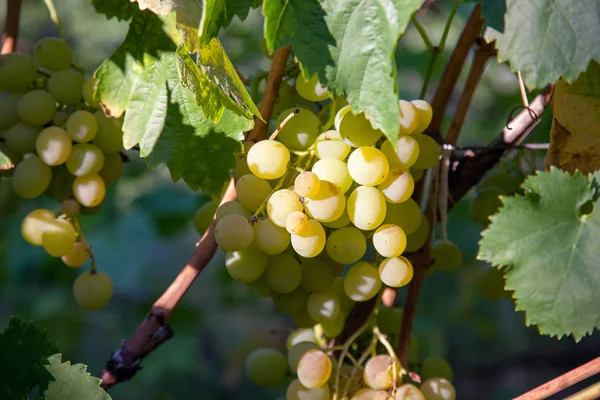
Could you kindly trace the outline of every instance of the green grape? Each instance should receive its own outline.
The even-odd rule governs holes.
[[[430,104],[424,100],[419,99],[411,101],[412,104],[416,109],[419,115],[419,122],[418,127],[412,132],[418,134],[425,131],[431,123],[433,110]]]
[[[426,400],[420,390],[415,386],[411,384],[407,383],[398,387],[395,395],[394,400]]]
[[[228,251],[225,256],[225,265],[229,275],[235,280],[247,284],[255,281],[263,274],[266,269],[269,257],[254,246],[249,246],[239,251]]]
[[[283,313],[291,315],[297,313],[306,307],[306,303],[308,298],[308,293],[304,290],[302,288],[298,288],[292,292],[284,294],[272,293],[274,306],[279,311]]]
[[[71,114],[68,112],[62,110],[58,110],[55,114],[52,121],[55,126],[57,126],[61,127],[65,125],[67,121]]]
[[[418,226],[417,230],[407,236],[407,242],[406,251],[411,253],[416,251],[423,247],[424,243],[425,244],[430,233],[429,228],[429,222],[423,214],[421,220],[419,227]]]
[[[104,182],[100,176],[96,175],[90,175],[83,177],[77,177],[73,182],[72,189],[75,199],[81,204],[86,207],[95,207],[101,204],[105,197],[106,193],[106,187]]]
[[[302,231],[297,234],[291,234],[291,243],[296,253],[303,257],[311,258],[320,254],[324,249],[326,242],[326,234],[324,229],[318,221],[313,219],[309,219],[308,224]]]
[[[310,342],[317,343],[317,341],[314,330],[305,328],[300,328],[291,332],[286,341],[286,347],[288,351],[295,345],[302,342]]]
[[[327,237],[326,248],[327,254],[335,261],[342,264],[351,264],[360,260],[364,255],[366,253],[367,245],[365,237],[361,231],[354,227],[344,227],[333,232]]]
[[[415,134],[411,136],[418,142],[419,151],[419,155],[417,159],[413,165],[417,168],[424,169],[428,169],[434,167],[437,163],[439,159],[441,152],[440,145],[436,141],[436,140],[429,136],[424,134]]]
[[[304,171],[297,176],[294,183],[294,191],[300,195],[304,197],[310,197],[315,195],[318,193],[320,186],[320,180],[318,176],[313,172],[308,171]]]
[[[36,126],[42,126],[53,120],[53,118],[56,112],[56,104],[54,99],[51,94],[44,90],[38,89],[27,93],[21,97],[18,103],[18,113],[23,122]]]
[[[383,194],[387,202],[392,203],[401,203],[406,201],[412,196],[414,189],[414,180],[410,173],[399,169],[392,169],[385,180],[377,187]]]
[[[333,221],[327,223],[323,223],[323,225],[330,228],[337,229],[345,227],[351,224],[350,218],[348,217],[347,210],[344,210],[344,213],[337,219]]]
[[[277,98],[274,107],[272,115],[274,116],[278,116],[288,109],[294,109],[298,106],[305,106],[310,107],[310,102],[306,100],[299,96],[294,87],[289,84],[282,82],[279,89]]]
[[[385,390],[391,388],[394,378],[395,378],[392,373],[393,359],[388,355],[381,354],[369,359],[366,364],[363,373],[363,380],[371,389]]]
[[[308,313],[308,312],[305,306],[301,310],[296,313],[290,315],[294,324],[300,328],[312,328],[318,323],[312,319]]]
[[[407,258],[400,256],[399,257],[387,258],[382,261],[379,266],[379,275],[383,283],[388,286],[398,288],[407,285],[412,279],[414,271],[412,264]]]
[[[41,131],[36,141],[36,150],[39,157],[43,162],[51,166],[56,166],[64,163],[68,158],[72,150],[72,143],[71,139],[65,130],[56,126],[52,126]]]
[[[66,123],[66,129],[71,138],[76,142],[81,143],[86,143],[95,138],[98,132],[98,122],[92,113],[84,110],[80,110],[73,113],[68,119]],[[100,147],[96,143],[95,146]]]
[[[347,209],[349,218],[356,227],[363,230],[372,230],[377,228],[383,222],[386,215],[386,201],[381,191],[373,187],[363,186],[359,186],[349,196]]]
[[[411,167],[409,171],[411,175],[413,178],[414,182],[418,182],[423,178],[424,174],[424,171],[425,170],[412,167]]]
[[[329,130],[322,133],[315,139],[315,153],[318,159],[333,158],[343,160],[347,157],[351,149],[351,146],[344,142],[339,132],[335,130]]]
[[[104,153],[104,163],[101,169],[98,174],[104,181],[107,186],[114,183],[122,176],[124,165],[123,160],[120,153]]]
[[[431,257],[434,262],[431,268],[444,271],[456,271],[462,264],[462,254],[459,248],[452,242],[440,240],[433,243],[430,250]]]
[[[53,221],[49,221],[44,228],[42,235],[42,245],[48,254],[55,257],[61,257],[70,253],[73,249],[76,240],[77,234],[72,224],[68,221],[64,219],[58,219],[58,218]]]
[[[422,214],[419,206],[411,197],[407,201],[397,204],[387,204],[387,213],[383,222],[385,224],[393,224],[399,226],[407,236],[415,232],[421,224],[422,218]]]
[[[310,293],[319,293],[327,291],[333,286],[334,276],[332,271],[326,263],[320,260],[312,258],[303,258],[301,261],[302,274],[301,287]]]
[[[454,376],[452,368],[447,361],[442,358],[438,357],[428,357],[423,363],[421,369],[421,373],[420,375],[423,380],[427,380],[431,378],[443,378],[451,382]]]
[[[63,263],[70,267],[79,267],[85,264],[85,263],[89,257],[89,247],[85,241],[77,241],[74,245],[72,250],[67,254],[62,256],[61,259]]]
[[[255,222],[253,226],[254,232],[254,237],[253,244],[262,251],[270,255],[279,254],[286,250],[290,243],[290,234],[283,228],[276,225],[269,219],[265,219]]]
[[[415,137],[408,135],[398,137],[397,150],[394,150],[392,143],[388,140],[384,141],[381,146],[381,150],[387,158],[390,166],[390,168],[395,168],[403,170],[407,170],[414,165],[418,158],[420,153],[419,144]]]
[[[18,93],[3,92],[5,93],[0,93],[0,131],[5,130],[18,123],[20,119],[18,112],[18,103],[21,98],[24,94]],[[0,56],[0,59],[4,56]]]
[[[57,38],[48,37],[42,39],[35,44],[34,49],[34,58],[39,65],[51,71],[57,71],[70,68],[73,62],[73,56],[70,47],[63,41]]]
[[[246,371],[250,379],[256,384],[263,387],[269,387],[276,386],[282,383],[285,378],[287,371],[287,361],[284,355],[280,352],[274,349],[268,348],[260,348],[253,351],[246,359]]]
[[[37,209],[26,215],[21,224],[21,233],[24,239],[29,243],[35,246],[42,246],[42,235],[45,228],[48,224],[54,221],[56,217],[54,213],[47,209]]]
[[[502,201],[500,197],[505,193],[501,190],[494,187],[489,187],[478,192],[475,197],[471,205],[470,210],[471,217],[478,223],[484,226],[490,225],[490,217],[498,212],[502,205]]]
[[[113,286],[110,278],[106,273],[93,271],[81,274],[75,281],[73,287],[73,292],[76,303],[82,309],[90,311],[98,310],[104,307],[109,303],[113,293]]]
[[[51,181],[46,193],[55,199],[60,202],[73,198],[72,190],[73,184],[75,177],[69,173],[65,166],[61,165],[62,166],[54,167],[52,169],[52,174]]]
[[[49,92],[58,103],[68,105],[76,104],[82,98],[82,90],[84,82],[83,74],[77,70],[71,68],[51,73],[51,75],[47,82]]]
[[[17,195],[23,198],[32,199],[42,194],[48,187],[50,183],[52,175],[50,167],[39,160],[38,156],[31,156],[22,160],[15,168],[12,178],[12,186]]]
[[[388,258],[398,257],[404,252],[407,243],[407,239],[406,235],[402,229],[396,225],[392,224],[385,224],[377,228],[373,236],[373,244],[377,252],[382,256]]]
[[[505,280],[502,271],[492,267],[487,269],[483,276],[479,286],[483,296],[488,299],[492,300],[496,300],[504,297],[511,298],[510,293],[505,290]]]
[[[297,370],[298,379],[303,386],[312,389],[318,388],[326,384],[331,374],[332,368],[332,362],[328,355],[319,349],[316,349],[307,351],[303,354],[298,363]]]
[[[252,174],[248,174],[241,177],[236,183],[236,188],[237,198],[241,205],[252,212],[254,212],[259,209],[262,204],[271,193],[271,186],[267,181]]]
[[[318,388],[312,389],[307,388],[297,379],[290,383],[287,389],[286,394],[286,400],[330,400],[331,398],[330,389],[328,385],[325,385]]]
[[[214,233],[217,244],[225,251],[238,251],[248,247],[252,242],[254,238],[255,232],[248,219],[241,215],[235,214],[224,216],[216,225],[215,231]]]
[[[407,135],[415,132],[420,125],[420,114],[416,108],[412,103],[405,100],[399,100],[399,105],[401,117],[400,118],[400,124],[399,135]]]
[[[303,211],[303,205],[301,201],[301,197],[293,191],[288,189],[282,189],[273,193],[269,198],[267,204],[267,214],[272,222],[279,227],[285,228],[287,217],[293,212]]]
[[[314,342],[308,341],[303,341],[305,342],[300,342],[291,347],[288,352],[287,358],[289,370],[294,374],[298,373],[297,372],[298,364],[300,360],[304,354],[311,350],[318,350],[319,346]]]
[[[6,145],[11,152],[22,154],[33,153],[36,149],[36,141],[41,130],[39,127],[30,125],[22,122],[19,122],[8,129],[4,134]]]
[[[336,130],[339,132],[345,143],[353,147],[371,146],[381,137],[382,133],[380,130],[374,129],[370,122],[363,113],[355,115],[349,105],[340,109],[336,114],[334,122]]]
[[[389,164],[387,159],[383,152],[374,147],[366,146],[357,148],[351,153],[348,159],[348,171],[354,181],[361,185],[368,186],[376,186],[385,181],[389,173]]]
[[[304,203],[307,213],[319,222],[331,222],[337,219],[343,214],[346,204],[346,200],[344,195],[340,189],[334,184],[328,181],[320,180],[319,190],[316,194],[309,198],[305,198]]]
[[[308,217],[301,211],[295,211],[290,213],[286,219],[286,223],[285,227],[289,234],[299,234],[302,230],[308,226]]]
[[[247,220],[253,215],[250,211],[243,207],[239,201],[232,201],[221,204],[217,209],[215,218],[217,223],[218,222],[227,215],[236,214],[244,216]]]
[[[378,293],[381,288],[382,284],[377,268],[366,262],[361,261],[353,265],[348,271],[344,279],[344,289],[349,298],[358,302],[366,301],[374,297]]]
[[[337,294],[340,301],[340,308],[343,313],[348,313],[353,307],[355,302],[348,295],[345,290],[345,277],[338,277],[334,279],[332,288]]]
[[[312,172],[321,180],[329,181],[335,185],[344,193],[348,191],[353,182],[353,180],[348,170],[348,165],[343,161],[333,158],[324,158],[315,163],[312,168]]]
[[[94,77],[89,77],[91,78],[86,79],[83,85],[82,90],[82,94],[83,98],[87,105],[93,108],[100,108],[100,102],[94,98],[94,94],[97,89],[98,80]]]
[[[290,154],[288,150],[282,143],[272,140],[263,140],[253,145],[247,153],[247,160],[248,166],[253,174],[262,179],[276,179],[281,177],[286,173],[290,159]]]
[[[383,390],[376,390],[368,388],[364,388],[355,393],[354,393],[350,400],[393,400],[389,393]]]
[[[301,73],[296,79],[295,88],[299,95],[308,100],[312,102],[318,102],[323,101],[329,98],[329,94],[326,87],[322,86],[319,82],[318,78],[318,74],[314,74],[310,79],[306,79]]]
[[[79,144],[75,144],[72,148],[71,152],[65,164],[69,172],[75,176],[79,177],[95,175],[102,169],[104,162],[104,153],[95,145],[88,143],[83,143]]]
[[[215,200],[210,200],[206,202],[196,211],[194,219],[194,226],[197,232],[201,235],[203,235],[211,224],[219,204]]]
[[[122,119],[111,118],[107,118],[101,110],[97,110],[93,115],[97,123],[97,131],[93,139],[93,143],[105,152],[108,153],[116,153],[123,150],[123,142]],[[88,125],[93,125],[90,121]]]
[[[382,333],[389,335],[395,335],[399,333],[401,329],[403,316],[404,312],[402,308],[396,307],[380,307],[378,311],[376,321],[378,327]]]
[[[302,151],[308,149],[313,143],[321,131],[320,122],[318,116],[308,109],[300,107],[298,113],[292,116],[280,130],[277,136],[277,140],[291,150]],[[295,111],[295,108],[290,108],[280,113],[275,123],[279,127],[285,118]]]
[[[330,338],[334,338],[340,335],[343,330],[345,324],[346,316],[340,311],[336,317],[332,319],[326,319],[320,322],[321,328],[326,336]]]
[[[312,293],[307,300],[307,310],[312,319],[318,322],[325,320],[336,318],[339,314],[340,308],[339,300],[335,292],[328,290],[328,291],[317,293]]]
[[[452,384],[447,380],[443,378],[433,378],[427,380],[421,384],[421,391],[424,396],[426,400],[456,400],[456,393],[454,388]]]
[[[61,213],[64,214],[68,217],[75,217],[79,212],[80,207],[78,203],[74,200],[69,199],[64,201],[63,201],[61,205]]]
[[[274,294],[270,287],[269,287],[263,274],[257,279],[249,284],[249,286],[253,288],[257,294],[261,297],[270,297]]]
[[[36,67],[32,58],[27,55],[19,53],[10,53],[6,54],[0,55],[0,87],[1,87],[13,92],[18,92],[25,91],[35,81],[36,75]]]
[[[291,255],[286,253],[275,255],[270,257],[265,273],[265,277],[269,286],[276,292],[284,294],[292,292],[300,286],[302,275],[301,267],[297,260]]]

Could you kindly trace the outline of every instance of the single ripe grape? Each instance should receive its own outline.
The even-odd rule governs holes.
[[[35,246],[42,246],[42,235],[45,228],[48,224],[54,221],[56,217],[54,213],[47,209],[37,209],[26,215],[21,224],[21,234],[26,241]]]
[[[312,168],[312,172],[317,175],[320,180],[325,180],[330,182],[337,186],[343,193],[347,192],[353,182],[353,180],[348,170],[348,166],[345,162],[335,158],[324,158],[315,163]]]
[[[397,335],[400,331],[402,325],[402,321],[404,312],[402,308],[396,307],[381,307],[378,311],[376,321],[378,327],[382,333],[389,335]]]
[[[393,361],[389,355],[381,354],[370,358],[366,363],[363,374],[363,380],[372,389],[384,390],[389,389],[392,385],[394,378],[392,371]]]
[[[72,190],[76,200],[82,205],[86,207],[95,207],[101,204],[105,197],[106,193],[106,187],[104,182],[100,176],[96,175],[90,175],[83,177],[78,177],[73,181]]]
[[[302,276],[301,281],[301,287],[310,293],[319,293],[327,291],[332,287],[334,280],[334,276],[330,267],[323,261],[313,258],[303,258],[301,261]]]
[[[490,225],[490,216],[495,215],[502,205],[502,201],[500,197],[505,193],[501,190],[494,187],[489,187],[478,192],[475,197],[471,205],[470,210],[471,217],[478,223],[484,226]]]
[[[51,71],[58,71],[70,68],[73,61],[73,56],[70,47],[63,41],[57,38],[51,37],[46,37],[37,42],[34,47],[34,55],[35,59],[39,65]]]
[[[343,214],[346,204],[346,200],[344,195],[340,189],[334,184],[328,181],[321,180],[319,190],[316,194],[309,198],[306,198],[304,203],[308,214],[318,221],[323,222],[330,222],[336,220]]]
[[[303,205],[301,201],[301,197],[293,191],[288,189],[282,189],[273,193],[269,198],[267,204],[267,213],[272,222],[279,227],[285,227],[287,218],[292,212],[298,212],[303,210]]]
[[[308,293],[303,289],[299,287],[295,290],[293,292],[284,294],[272,293],[273,302],[276,309],[281,312],[287,314],[291,315],[297,313],[306,307],[306,303],[308,298]]]
[[[410,102],[415,107],[418,112],[419,116],[419,122],[418,126],[413,133],[421,133],[425,131],[431,122],[433,110],[430,104],[424,100],[417,99]]]
[[[373,236],[373,244],[377,252],[382,256],[388,258],[398,257],[404,252],[407,243],[407,239],[406,235],[402,229],[396,225],[392,224],[384,224],[377,228]]]
[[[71,139],[65,130],[55,126],[51,126],[40,132],[36,142],[36,150],[39,157],[43,162],[51,166],[56,166],[64,163],[68,158],[72,150],[72,143]]]
[[[215,200],[209,200],[202,205],[196,212],[194,218],[194,226],[196,230],[200,235],[204,234],[212,222],[216,211],[219,205]]]
[[[335,318],[331,319],[325,319],[320,322],[321,328],[326,337],[334,338],[340,335],[345,325],[346,318],[344,314],[343,314],[340,309],[340,313]]]
[[[50,167],[44,163],[36,156],[31,156],[22,160],[15,168],[12,178],[12,186],[16,194],[22,198],[31,199],[39,196],[47,189],[50,184],[52,175]]]
[[[101,169],[98,174],[104,181],[106,185],[109,185],[116,182],[121,176],[123,172],[124,165],[123,160],[120,153],[104,153],[104,163]]]
[[[47,225],[44,228],[42,235],[42,245],[48,254],[55,257],[61,257],[70,253],[73,249],[76,240],[77,234],[74,227],[69,221],[62,219],[56,219],[53,221],[49,221]]]
[[[361,231],[354,227],[350,226],[336,230],[329,235],[327,239],[326,248],[327,254],[335,261],[341,264],[351,264],[356,262],[362,258],[366,252],[367,246],[365,237]]]
[[[254,246],[250,246],[238,251],[228,251],[225,256],[225,265],[229,275],[235,280],[247,284],[255,281],[263,274],[266,269],[269,257]]]
[[[286,340],[286,347],[288,351],[295,345],[302,342],[309,342],[318,343],[313,329],[300,328],[292,331],[289,335]]]
[[[323,223],[323,225],[330,228],[337,229],[342,228],[351,224],[350,218],[348,217],[347,210],[344,210],[344,213],[337,219],[333,221],[325,223]]]
[[[353,191],[348,199],[348,204],[347,209],[349,218],[356,227],[363,230],[372,230],[377,228],[383,222],[386,215],[386,201],[381,191],[374,187],[360,186]]]
[[[259,249],[267,254],[273,255],[282,253],[283,251],[287,249],[290,243],[290,234],[283,228],[276,225],[269,219],[264,219],[256,222],[253,224],[254,234],[253,244]]]
[[[83,265],[87,260],[89,256],[89,248],[86,242],[81,240],[75,243],[72,250],[67,254],[61,257],[61,259],[67,266],[72,267],[79,267]]]
[[[83,74],[75,69],[70,68],[68,69],[52,72],[50,77],[47,83],[49,92],[57,102],[66,105],[72,105],[76,103],[81,99],[84,80]]]
[[[295,192],[304,197],[310,197],[318,193],[320,186],[320,180],[318,176],[313,172],[308,171],[304,171],[297,176],[294,183],[294,188]]]
[[[370,146],[377,142],[377,140],[381,137],[382,133],[380,130],[374,129],[370,122],[362,112],[356,116],[349,105],[340,109],[336,114],[334,122],[336,130],[339,132],[345,143],[353,147]]]
[[[334,291],[328,291],[318,293],[314,293],[310,295],[307,301],[307,310],[312,319],[318,322],[328,319],[334,319],[339,315],[340,309],[339,299]]]
[[[321,159],[330,158],[335,158],[340,160],[344,160],[351,150],[351,146],[344,142],[339,132],[335,130],[330,130],[320,134],[315,141],[315,151],[317,158]]]
[[[431,168],[436,165],[439,159],[441,152],[440,147],[436,140],[429,136],[424,134],[415,134],[411,136],[418,142],[419,150],[419,155],[416,161],[413,165],[417,168],[423,169],[427,169]]]
[[[415,386],[411,384],[407,383],[398,387],[395,395],[394,400],[426,400],[420,390]]]
[[[276,179],[281,177],[286,173],[290,157],[288,149],[280,142],[272,140],[263,140],[253,145],[248,152],[247,157],[248,166],[253,174],[262,179]]]
[[[252,174],[248,174],[243,176],[237,181],[236,186],[237,199],[241,205],[252,212],[255,212],[267,198],[271,192],[271,186],[267,181]]]
[[[330,97],[326,87],[322,86],[319,82],[318,78],[318,74],[314,74],[310,79],[306,79],[301,73],[296,80],[295,88],[299,95],[308,100],[312,102],[318,102],[323,101]]]
[[[283,253],[270,257],[265,273],[265,277],[268,284],[276,293],[290,293],[297,289],[300,285],[302,272],[301,267],[297,260],[292,255],[287,253]]]
[[[331,398],[330,389],[328,385],[325,385],[318,388],[312,389],[307,388],[301,384],[299,380],[297,379],[290,383],[287,389],[286,394],[286,400],[330,400]]]
[[[75,281],[73,287],[73,292],[75,300],[78,306],[85,310],[91,311],[98,310],[106,306],[112,297],[113,291],[113,286],[110,278],[106,273],[93,271],[81,274]]]
[[[19,154],[24,154],[36,152],[36,142],[41,129],[37,126],[33,126],[22,122],[18,122],[7,130],[3,135],[8,149],[13,152]]]
[[[20,119],[18,112],[18,103],[20,99],[23,95],[22,93],[11,93],[6,91],[0,94],[0,131],[3,131],[18,123]],[[0,61],[3,57],[5,56],[0,56]],[[2,68],[0,65],[0,69]]]
[[[423,380],[427,380],[431,378],[443,378],[451,382],[454,376],[452,367],[450,365],[447,361],[440,357],[428,357],[423,363],[421,369],[421,373],[420,375]]]
[[[388,140],[384,141],[381,146],[381,150],[387,158],[390,166],[390,168],[395,168],[403,170],[406,170],[414,165],[418,158],[420,150],[419,148],[419,144],[413,136],[409,135],[405,135],[403,136],[399,136],[397,144],[397,150],[394,150],[392,143]]]
[[[100,102],[93,97],[97,88],[98,81],[95,77],[91,77],[86,79],[83,85],[82,90],[82,94],[83,98],[87,105],[93,108],[100,108]]]
[[[348,158],[348,170],[353,180],[361,185],[368,186],[376,186],[383,182],[387,178],[389,171],[389,163],[384,153],[375,147],[363,146],[353,151]]]
[[[319,346],[315,343],[310,341],[304,341],[296,344],[289,349],[287,357],[288,362],[288,366],[290,370],[293,374],[297,373],[298,364],[300,360],[304,354],[311,350],[318,350]]]
[[[299,234],[302,230],[308,226],[308,217],[301,211],[295,211],[290,213],[286,219],[286,223],[285,227],[289,234]]]
[[[387,258],[382,261],[379,266],[379,275],[383,283],[391,287],[401,287],[407,285],[412,279],[414,271],[412,264],[407,258],[400,256],[399,257]]]
[[[0,87],[4,88],[13,92],[18,92],[25,91],[34,81],[36,77],[36,66],[31,57],[25,54],[17,53],[6,54],[0,55]]]
[[[400,125],[399,134],[403,135],[407,135],[413,133],[418,129],[420,122],[420,114],[416,108],[412,103],[405,100],[399,100],[399,106],[401,115],[400,120]]]
[[[456,400],[456,393],[454,388],[452,384],[447,380],[443,378],[431,378],[422,383],[420,389],[426,400]]]
[[[392,400],[392,398],[388,392],[384,390],[378,390],[367,388],[362,388],[353,395],[349,400]]]
[[[107,118],[100,109],[93,114],[97,124],[97,131],[93,139],[93,143],[105,152],[108,153],[116,153],[123,150],[123,134],[122,127],[123,119]],[[93,125],[90,121],[89,126]]]
[[[29,92],[22,96],[18,104],[18,113],[23,122],[36,126],[41,126],[53,120],[53,118],[56,112],[56,105],[55,100],[50,93],[44,90],[38,89]]]
[[[431,267],[438,270],[447,271],[456,271],[462,264],[462,254],[459,248],[452,242],[440,240],[432,244],[430,254],[434,263]]]
[[[95,145],[88,143],[84,143],[80,144],[77,144],[72,147],[71,153],[67,159],[65,164],[70,173],[79,177],[95,175],[102,169],[104,162],[104,153]]]
[[[248,210],[238,201],[232,201],[221,204],[217,209],[215,218],[218,223],[223,217],[227,215],[236,214],[241,215],[248,219],[252,216],[252,213]]]
[[[237,214],[232,214],[224,217],[217,223],[214,234],[217,244],[223,249],[227,251],[236,251],[241,250],[249,246],[252,242],[254,238],[254,230],[252,226],[245,217]]]
[[[397,204],[387,204],[387,212],[383,224],[393,224],[399,226],[407,236],[415,232],[421,224],[422,214],[419,206],[411,197],[407,201]]]
[[[80,208],[79,203],[78,203],[74,200],[69,199],[64,201],[63,201],[61,205],[61,213],[66,215],[68,217],[75,217],[78,213]]]
[[[377,268],[366,262],[361,261],[353,265],[348,271],[344,279],[344,289],[349,298],[355,301],[367,301],[376,295],[381,288],[382,284]]]
[[[73,140],[79,143],[86,143],[94,139],[98,131],[98,122],[92,113],[84,110],[80,110],[73,113],[68,119],[66,123],[66,128],[67,132]]]
[[[246,359],[246,372],[251,380],[256,384],[263,387],[270,387],[279,385],[285,378],[287,371],[287,361],[285,356],[280,352],[274,349],[268,348],[260,348],[253,351]]]
[[[422,214],[420,225],[413,233],[407,235],[407,241],[406,252],[414,252],[420,249],[425,244],[430,233],[429,228],[430,228],[428,219]]]
[[[297,253],[301,256],[309,258],[314,257],[321,253],[325,246],[326,242],[326,234],[324,229],[318,221],[313,219],[309,219],[307,227],[297,234],[291,234],[291,243],[296,253]]]
[[[303,386],[312,389],[318,388],[326,384],[331,374],[332,368],[332,362],[328,355],[319,349],[314,349],[306,352],[299,360],[297,370],[298,379]]]
[[[277,140],[291,150],[301,151],[309,148],[313,143],[321,131],[320,122],[318,116],[308,109],[300,107],[299,112],[291,117],[280,130],[277,136]],[[279,128],[285,118],[295,111],[295,107],[282,111],[276,120],[276,124]]]
[[[388,203],[401,203],[407,200],[412,196],[414,189],[414,180],[410,173],[399,169],[392,169],[389,173],[387,178],[377,187],[383,194]]]

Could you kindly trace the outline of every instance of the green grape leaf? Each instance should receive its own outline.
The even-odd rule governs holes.
[[[234,16],[238,16],[241,21],[245,20],[250,9],[261,5],[257,0],[203,0],[202,17],[200,25],[200,44],[203,46],[209,43],[211,39],[216,37],[221,29],[229,26]]]
[[[40,392],[44,391],[53,378],[45,367],[48,363],[47,357],[59,351],[58,343],[48,339],[46,330],[39,327],[32,322],[25,321],[17,317],[11,316],[9,320],[8,325],[0,335],[0,399],[21,399],[27,396],[33,388],[38,387]]]
[[[600,35],[600,5],[598,0],[506,0],[507,8],[505,19],[504,33],[497,38],[498,58],[500,62],[509,61],[513,69],[522,73],[523,79],[529,88],[540,88],[561,78],[571,81],[575,80],[581,72],[586,70],[591,60],[600,61],[600,47],[597,43],[597,39]]]
[[[600,270],[597,266],[600,250],[597,244],[600,223],[598,181],[600,173],[584,177],[579,171],[572,176],[552,166],[550,172],[540,172],[524,181],[525,196],[502,197],[503,205],[497,214],[491,217],[492,223],[482,234],[478,258],[497,266],[509,266],[506,275],[506,289],[513,290],[517,309],[525,312],[527,325],[536,325],[541,333],[554,336],[572,335],[576,341],[600,327]],[[589,214],[592,205],[594,210]]]
[[[139,9],[137,4],[128,1],[118,0],[91,0],[92,4],[98,13],[101,13],[105,15],[108,20],[115,17],[119,20],[128,20],[134,15],[135,11]]]
[[[482,7],[482,16],[485,20],[485,24],[490,27],[500,32],[504,31],[504,16],[506,12],[506,2],[503,0],[468,0],[465,2],[477,3],[481,3]]]
[[[0,171],[10,169],[14,167],[14,165],[12,161],[9,156],[2,152],[1,148],[0,151]]]
[[[51,365],[46,366],[47,370],[53,375],[54,381],[50,383],[44,393],[45,400],[78,400],[82,399],[91,400],[109,400],[112,398],[100,387],[101,379],[93,376],[87,371],[87,366],[83,364],[72,364],[68,361],[61,363],[61,354],[55,354],[47,358]]]

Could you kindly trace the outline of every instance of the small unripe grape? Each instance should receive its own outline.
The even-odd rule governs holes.
[[[354,114],[349,105],[340,109],[337,113],[334,121],[336,130],[339,132],[345,143],[353,147],[370,146],[376,143],[383,133],[380,130],[374,129],[370,122],[366,117],[364,113]]]
[[[23,198],[32,199],[39,196],[47,189],[50,184],[52,175],[51,168],[40,160],[37,156],[30,156],[30,157],[23,159],[15,168],[12,178],[12,186],[17,195]]]
[[[84,82],[82,90],[82,94],[83,98],[87,105],[93,108],[100,108],[100,102],[94,98],[94,94],[98,81],[95,77],[90,77]]]
[[[432,378],[444,378],[448,380],[448,381],[452,381],[454,376],[453,374],[453,370],[449,363],[441,357],[428,357],[423,363],[421,369],[421,379],[426,380]]]
[[[85,310],[91,311],[98,310],[106,306],[112,297],[113,291],[113,286],[110,278],[105,272],[85,272],[76,279],[73,286],[73,295],[78,306]]]
[[[77,201],[73,200],[65,200],[61,205],[61,213],[62,213],[69,217],[73,217],[76,216],[80,209],[79,204]]]
[[[51,37],[46,37],[37,42],[34,47],[34,56],[36,61],[43,67],[51,71],[58,71],[70,68],[73,62],[73,56],[70,47],[63,41],[57,38]]]
[[[210,200],[205,203],[196,211],[194,219],[194,226],[199,234],[203,235],[210,225],[212,221],[219,204],[215,200]]]
[[[302,230],[308,226],[308,217],[301,211],[295,211],[290,213],[286,219],[286,230],[291,234],[299,234]]]
[[[423,382],[420,389],[426,400],[456,400],[456,393],[454,388],[452,384],[447,380],[443,378],[433,378],[427,380]]]
[[[308,171],[304,171],[297,176],[294,183],[294,188],[295,192],[304,197],[310,197],[318,193],[320,186],[320,180],[318,176],[314,172]]]
[[[285,378],[287,370],[287,361],[284,355],[280,352],[274,349],[266,348],[260,348],[253,351],[246,360],[246,371],[251,380],[256,384],[263,387],[270,387],[279,385]]]
[[[310,79],[307,79],[301,74],[297,77],[295,86],[297,91],[299,95],[308,100],[312,102],[317,102],[325,100],[330,97],[326,87],[323,86],[319,83],[318,74],[313,75]]]
[[[82,90],[84,82],[84,78],[82,73],[75,69],[71,68],[51,73],[47,83],[49,92],[59,104],[72,105],[78,102],[82,96]]]
[[[61,257],[61,259],[67,266],[74,267],[78,267],[82,266],[86,262],[89,257],[89,247],[85,241],[79,241],[74,244],[73,250],[67,254]]]
[[[18,113],[23,122],[36,126],[40,126],[44,125],[52,120],[56,112],[56,108],[55,99],[45,90],[38,89],[29,92],[22,96],[18,104]]]
[[[453,243],[448,241],[440,240],[432,244],[430,254],[434,263],[431,268],[444,271],[456,271],[462,264],[462,254],[459,248]]]
[[[9,53],[0,56],[0,86],[14,92],[20,92],[26,90],[34,81],[36,77],[36,66],[32,59],[29,55],[18,53]]]

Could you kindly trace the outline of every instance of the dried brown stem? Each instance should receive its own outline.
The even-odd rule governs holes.
[[[2,46],[1,44],[0,54],[8,54],[13,52],[16,50],[19,28],[19,24],[22,0],[8,0],[6,4],[6,14],[5,27],[1,39]]]

